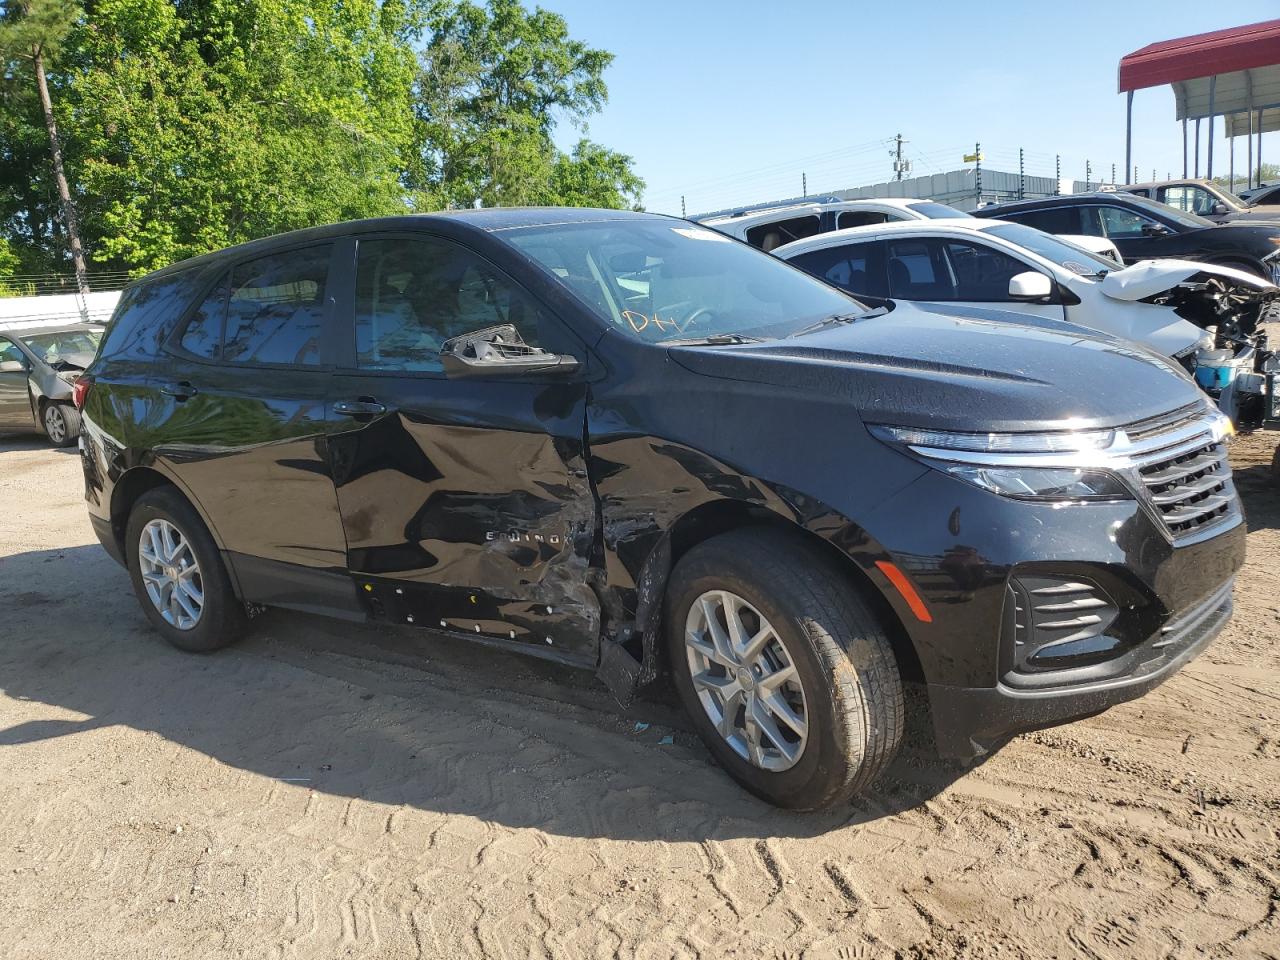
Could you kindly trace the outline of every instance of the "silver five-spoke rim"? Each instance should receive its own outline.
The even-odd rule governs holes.
[[[180,630],[191,630],[199,622],[203,608],[203,586],[200,570],[188,540],[176,526],[164,519],[154,519],[146,524],[141,532],[138,554],[142,577],[149,597],[161,616],[170,624]]]
[[[747,601],[729,591],[709,591],[696,598],[689,612],[685,629],[686,653],[695,691],[711,723],[734,751],[759,768],[775,772],[788,769],[801,759],[807,739],[807,704],[796,666],[780,636],[764,616]]]
[[[66,434],[66,426],[64,416],[55,404],[51,404],[46,409],[44,419],[47,433],[51,440],[56,443],[64,441]]]

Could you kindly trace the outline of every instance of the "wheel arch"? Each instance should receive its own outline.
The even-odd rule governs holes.
[[[170,487],[177,493],[196,511],[225,560],[226,551],[223,542],[205,510],[179,480],[153,465],[139,465],[129,469],[113,484],[110,503],[110,520],[111,530],[122,556],[127,555],[124,540],[129,516],[136,502],[146,493],[160,487]],[[227,563],[226,568],[237,596],[242,595],[232,564]]]
[[[642,682],[654,679],[658,674],[662,656],[661,630],[662,610],[671,573],[681,558],[697,545],[723,533],[752,527],[779,532],[804,545],[839,570],[848,584],[868,605],[887,631],[903,680],[916,681],[923,679],[922,665],[912,639],[902,620],[885,595],[883,586],[847,552],[827,537],[806,526],[757,503],[728,499],[718,499],[698,505],[679,517],[650,554],[638,583],[637,632],[641,636],[643,673]],[[865,534],[846,527],[841,530],[841,538],[865,544],[872,542]]]

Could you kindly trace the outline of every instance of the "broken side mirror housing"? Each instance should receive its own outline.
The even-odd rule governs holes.
[[[1034,271],[1026,271],[1012,277],[1009,282],[1008,294],[1011,299],[1019,301],[1032,301],[1041,300],[1051,296],[1053,289],[1053,284],[1049,277]]]
[[[479,330],[449,339],[442,344],[440,353],[444,374],[451,379],[474,378],[495,378],[532,375],[543,376],[567,376],[577,371],[580,365],[578,360],[572,356],[554,354],[526,343],[514,325],[504,324]]]

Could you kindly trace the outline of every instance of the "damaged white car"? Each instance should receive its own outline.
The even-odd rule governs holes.
[[[992,309],[1007,311],[1011,320],[1029,316],[1077,324],[1142,344],[1196,372],[1198,380],[1241,426],[1257,425],[1265,415],[1267,380],[1273,361],[1259,324],[1268,303],[1280,296],[1280,288],[1242,270],[1188,261],[1145,261],[1126,268],[1077,245],[1025,225],[976,218],[885,224],[834,231],[780,246],[774,254],[863,299],[925,302],[933,312],[989,316]]]

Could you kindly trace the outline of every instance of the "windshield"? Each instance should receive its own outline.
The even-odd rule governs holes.
[[[1211,221],[1202,217],[1138,195],[1126,195],[1124,200],[1132,203],[1148,211],[1152,214],[1166,221],[1171,221],[1187,228],[1195,228],[1210,227],[1216,225]]]
[[[783,336],[827,317],[865,313],[865,305],[778,259],[704,227],[682,221],[639,219],[515,228],[503,232],[508,241],[542,265],[590,307],[607,324],[647,342],[739,335],[768,338]]]
[[[42,361],[52,364],[57,363],[59,358],[75,354],[96,354],[101,336],[101,331],[75,331],[30,335],[22,338],[27,347]]]
[[[1088,276],[1117,269],[1118,264],[1061,238],[1022,224],[1010,223],[990,228],[985,232],[1021,246],[1058,265],[1079,275]]]
[[[932,201],[923,201],[907,204],[908,209],[915,211],[930,219],[941,219],[964,218],[972,219],[971,215],[948,205]]]

